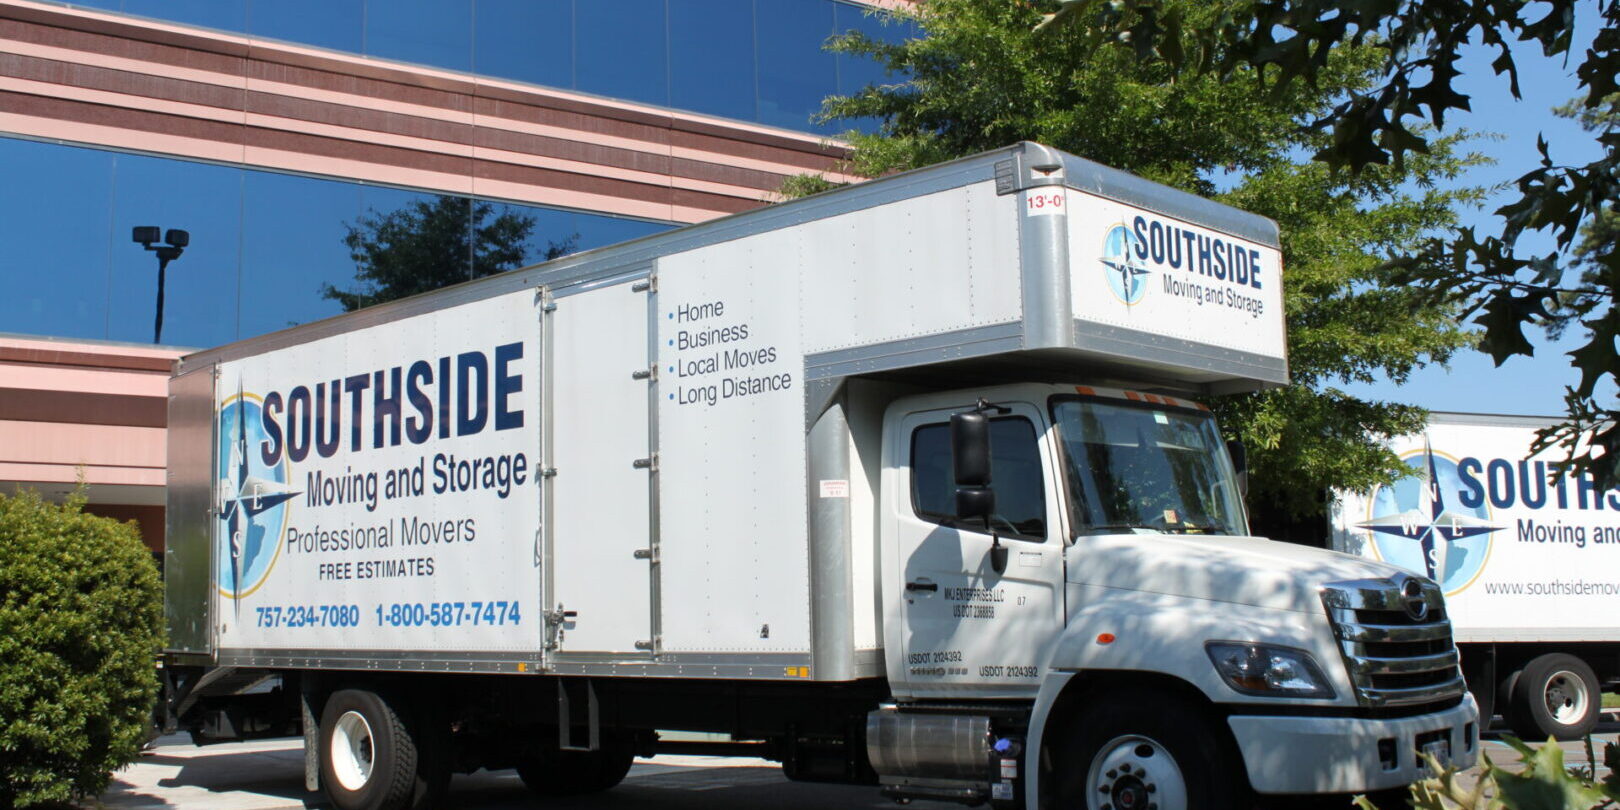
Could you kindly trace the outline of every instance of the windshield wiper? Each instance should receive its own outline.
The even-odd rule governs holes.
[[[1212,534],[1229,532],[1228,527],[1223,524],[1184,524],[1114,523],[1112,524],[1094,524],[1081,527],[1080,531],[1084,534],[1094,534],[1113,531],[1142,529],[1163,533],[1190,533],[1199,532]]]
[[[1161,532],[1166,531],[1166,527],[1159,525],[1152,525],[1144,523],[1116,523],[1112,524],[1093,524],[1084,526],[1079,529],[1083,533],[1099,533],[1122,530],[1142,529]]]

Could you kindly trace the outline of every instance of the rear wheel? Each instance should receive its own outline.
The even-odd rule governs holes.
[[[595,793],[613,788],[624,779],[635,759],[631,749],[620,747],[605,747],[596,751],[577,751],[551,750],[531,757],[517,766],[517,772],[527,788],[538,796],[563,796]]]
[[[1579,658],[1563,653],[1553,653],[1534,658],[1520,670],[1510,690],[1509,723],[1516,734],[1527,741],[1541,741],[1550,736],[1560,740],[1573,740],[1585,737],[1597,723],[1601,709],[1600,685],[1591,667]]]
[[[1212,723],[1202,707],[1181,699],[1147,691],[1134,691],[1106,696],[1079,712],[1062,752],[1062,763],[1056,770],[1058,806],[1067,810],[1198,810],[1226,810],[1242,806],[1248,791],[1240,766],[1227,752],[1220,729]]]
[[[368,691],[351,689],[336,692],[327,701],[322,714],[319,757],[321,781],[327,795],[339,810],[399,810],[408,807],[417,789],[417,748],[401,716],[389,702],[379,695]]]

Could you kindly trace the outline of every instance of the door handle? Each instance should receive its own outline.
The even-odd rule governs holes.
[[[912,581],[906,583],[905,588],[908,592],[915,591],[923,591],[938,592],[938,587],[937,583],[924,581]]]

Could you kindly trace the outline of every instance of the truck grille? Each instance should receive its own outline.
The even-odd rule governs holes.
[[[1322,598],[1360,705],[1368,707],[1397,707],[1444,701],[1461,696],[1465,689],[1440,588],[1432,582],[1415,577],[1398,576],[1393,578],[1335,582],[1323,586]]]

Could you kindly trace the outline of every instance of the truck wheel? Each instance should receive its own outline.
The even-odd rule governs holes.
[[[537,796],[565,796],[595,793],[611,789],[624,779],[633,762],[634,754],[628,748],[605,747],[592,752],[554,750],[532,757],[516,767],[517,772],[527,788]]]
[[[1070,810],[1124,810],[1128,808],[1167,810],[1225,810],[1242,806],[1248,789],[1239,764],[1225,752],[1233,747],[1223,744],[1223,731],[1209,720],[1203,708],[1187,701],[1157,693],[1135,691],[1100,697],[1107,702],[1089,705],[1077,716],[1062,752],[1062,764],[1056,768],[1058,806]]]
[[[327,795],[339,810],[399,810],[408,806],[417,790],[417,749],[398,712],[382,697],[369,691],[352,689],[335,692],[327,701],[322,713],[320,743],[320,779]]]
[[[1534,658],[1520,670],[1511,688],[1507,710],[1509,723],[1514,732],[1527,742],[1541,741],[1551,736],[1559,740],[1573,740],[1585,737],[1597,723],[1601,709],[1600,685],[1591,667],[1579,658],[1564,653],[1553,653]]]

